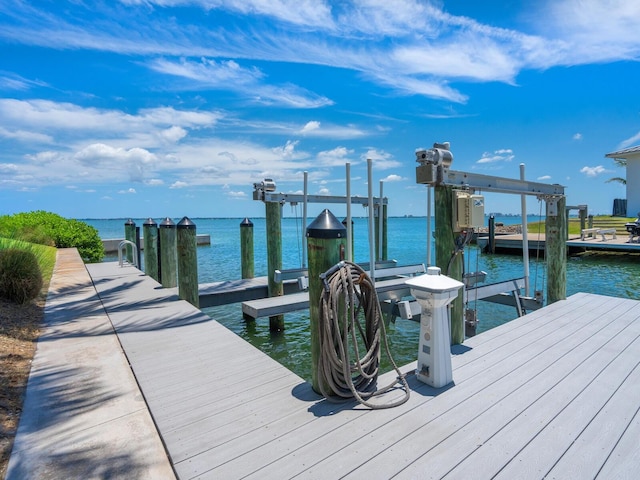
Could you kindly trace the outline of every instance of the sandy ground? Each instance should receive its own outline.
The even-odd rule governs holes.
[[[46,293],[42,293],[38,299],[24,305],[18,305],[0,298],[0,478],[5,478],[9,458],[21,413],[24,394],[36,345],[43,319]]]

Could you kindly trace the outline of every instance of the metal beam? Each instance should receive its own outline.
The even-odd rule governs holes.
[[[304,204],[304,195],[300,194],[292,194],[269,192],[265,192],[257,189],[254,193],[254,200],[261,200],[265,202],[274,202],[295,204],[297,203]],[[306,199],[308,203],[331,203],[346,204],[347,200],[347,196],[306,195]],[[370,200],[366,197],[352,196],[351,201],[352,204],[358,204],[367,206]],[[380,205],[380,199],[374,196],[373,201],[374,207]],[[388,205],[388,200],[386,197],[382,199],[382,205]]]
[[[524,278],[518,278],[501,282],[468,288],[465,288],[464,293],[464,302],[467,303],[470,301],[481,300],[494,295],[505,292],[510,292],[524,288]]]
[[[564,196],[564,186],[556,184],[548,184],[523,180],[492,176],[451,170],[440,165],[424,164],[416,167],[416,173],[417,183],[424,184],[429,184],[455,186],[488,192],[534,195],[541,196]]]
[[[445,184],[455,186],[462,186],[482,191],[503,193],[537,195],[564,195],[564,186],[557,184],[548,184],[523,180],[492,176],[473,173],[456,171],[444,169],[443,175]]]

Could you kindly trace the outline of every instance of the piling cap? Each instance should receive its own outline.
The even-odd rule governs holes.
[[[143,226],[157,227],[157,223],[151,218],[148,218],[143,224]]]
[[[189,218],[185,216],[180,221],[177,225],[178,230],[179,229],[191,229],[195,230],[196,228],[196,224],[189,219]]]
[[[246,217],[245,217],[240,224],[240,227],[253,227],[253,223]]]
[[[347,233],[345,226],[327,209],[326,209],[307,227],[306,236],[311,238],[326,239],[346,238]]]
[[[166,217],[160,224],[159,226],[162,228],[173,228],[175,227],[175,223],[168,217]]]
[[[405,282],[410,288],[415,297],[415,291],[422,291],[434,293],[443,293],[452,291],[456,291],[464,285],[463,283],[442,274],[440,268],[435,266],[431,266],[427,269],[427,273],[410,279]]]
[[[127,226],[135,226],[135,223],[131,218],[127,220],[124,225]]]

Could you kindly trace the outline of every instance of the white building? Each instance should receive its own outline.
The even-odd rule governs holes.
[[[627,161],[626,172],[626,189],[627,211],[627,216],[634,217],[640,212],[640,145],[622,150],[606,154],[607,158],[625,159]]]

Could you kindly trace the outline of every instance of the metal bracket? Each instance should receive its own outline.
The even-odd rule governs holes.
[[[538,200],[545,200],[547,207],[547,216],[554,217],[558,216],[558,201],[561,196],[553,195],[537,195]]]

